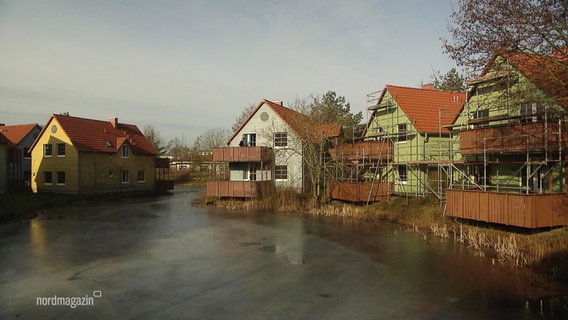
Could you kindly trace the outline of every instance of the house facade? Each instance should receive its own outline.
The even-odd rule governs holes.
[[[286,107],[282,103],[263,99],[251,112],[242,125],[232,134],[227,142],[227,147],[213,148],[213,161],[228,163],[228,172],[222,177],[218,177],[213,181],[208,182],[207,195],[219,197],[255,197],[261,194],[263,190],[275,188],[284,189],[292,189],[298,191],[305,189],[307,183],[305,161],[305,144],[308,139],[307,132],[314,130],[306,116]],[[338,125],[332,128],[319,126],[326,135],[339,134],[340,129]]]
[[[468,83],[471,87],[470,98],[453,127],[459,148],[459,157],[454,164],[453,179],[447,192],[446,214],[449,216],[529,228],[536,228],[568,224],[567,167],[568,136],[566,87],[551,80],[550,74],[556,73],[554,66],[542,57],[520,53],[502,53],[494,56],[480,75]],[[567,83],[567,75],[557,70],[556,78]]]
[[[5,194],[7,191],[7,180],[8,168],[7,166],[9,141],[6,139],[2,133],[0,133],[0,194]]]
[[[25,192],[30,190],[31,176],[31,156],[29,152],[31,146],[39,134],[42,128],[37,124],[25,124],[21,125],[0,125],[0,131],[8,141],[7,178],[7,192]]]
[[[465,101],[465,93],[437,91],[431,87],[415,88],[387,85],[382,92],[376,105],[369,108],[372,114],[362,135],[364,141],[340,147],[337,151],[354,164],[348,169],[352,172],[357,171],[356,179],[351,175],[348,182],[352,187],[361,189],[358,202],[365,201],[379,201],[390,194],[405,196],[420,196],[431,192],[442,198],[445,185],[445,167],[449,162],[450,131],[445,127],[454,121]],[[330,197],[341,200],[351,200],[332,196]],[[378,191],[383,197],[373,196]],[[453,117],[445,116],[453,113]]]
[[[75,193],[108,192],[136,190],[156,190],[156,167],[165,167],[169,171],[169,164],[159,165],[156,157],[157,152],[135,125],[119,123],[117,118],[112,118],[108,121],[104,121],[61,115],[52,115],[31,148],[32,162],[32,191],[38,192]]]

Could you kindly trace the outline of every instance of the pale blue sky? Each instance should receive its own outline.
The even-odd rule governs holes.
[[[442,51],[440,37],[448,37],[447,26],[455,0],[403,1],[188,1],[8,1],[0,0],[0,122],[9,124],[38,122],[43,125],[52,113],[68,112],[72,115],[105,120],[116,115],[122,121],[140,126],[153,124],[166,139],[185,136],[189,142],[209,128],[223,127],[228,129],[244,107],[265,98],[292,103],[295,99],[332,90],[346,97],[354,111],[363,111],[367,105],[366,94],[381,89],[387,84],[416,87],[429,81],[433,70],[447,71],[456,64]]]

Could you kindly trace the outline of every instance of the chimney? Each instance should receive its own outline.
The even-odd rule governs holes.
[[[434,84],[432,83],[427,83],[429,84],[424,84],[422,87],[422,89],[429,90],[435,90]]]
[[[110,118],[110,120],[109,120],[111,124],[114,128],[117,128],[118,122],[118,118],[116,117],[112,117],[114,118]]]

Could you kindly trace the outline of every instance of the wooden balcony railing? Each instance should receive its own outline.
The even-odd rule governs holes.
[[[272,181],[240,181],[218,180],[207,182],[207,197],[224,197],[247,198],[253,198],[261,196],[265,192],[272,189]]]
[[[561,125],[557,122],[531,122],[511,125],[480,128],[460,132],[460,150],[461,154],[503,153],[522,153],[527,152],[542,153],[546,151],[551,152],[557,152],[561,149],[565,152],[568,145],[568,126],[565,122]]]
[[[168,158],[161,158],[161,157],[155,159],[155,167],[158,168],[170,168],[170,159]]]
[[[230,162],[270,162],[274,159],[274,154],[272,148],[266,147],[249,147],[243,146],[241,147],[218,147],[213,149],[213,161]]]
[[[327,184],[327,197],[331,199],[355,202],[368,202],[366,201],[375,202],[387,200],[392,195],[394,188],[394,184],[386,182],[332,182]]]
[[[389,140],[385,140],[383,141],[364,141],[340,145],[329,150],[331,156],[333,160],[357,160],[365,158],[371,160],[392,160],[393,152],[393,143]]]
[[[494,223],[525,228],[537,228],[568,225],[568,194],[564,193],[558,194],[528,194],[493,192],[488,192],[477,190],[462,190],[448,189],[446,192],[446,216]]]

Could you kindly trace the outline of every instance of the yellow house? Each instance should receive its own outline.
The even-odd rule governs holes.
[[[138,190],[154,190],[156,186],[156,158],[157,152],[135,125],[119,123],[117,118],[112,118],[108,121],[104,121],[74,117],[66,115],[52,115],[31,147],[32,167],[32,191],[38,192],[75,193],[108,192]]]

